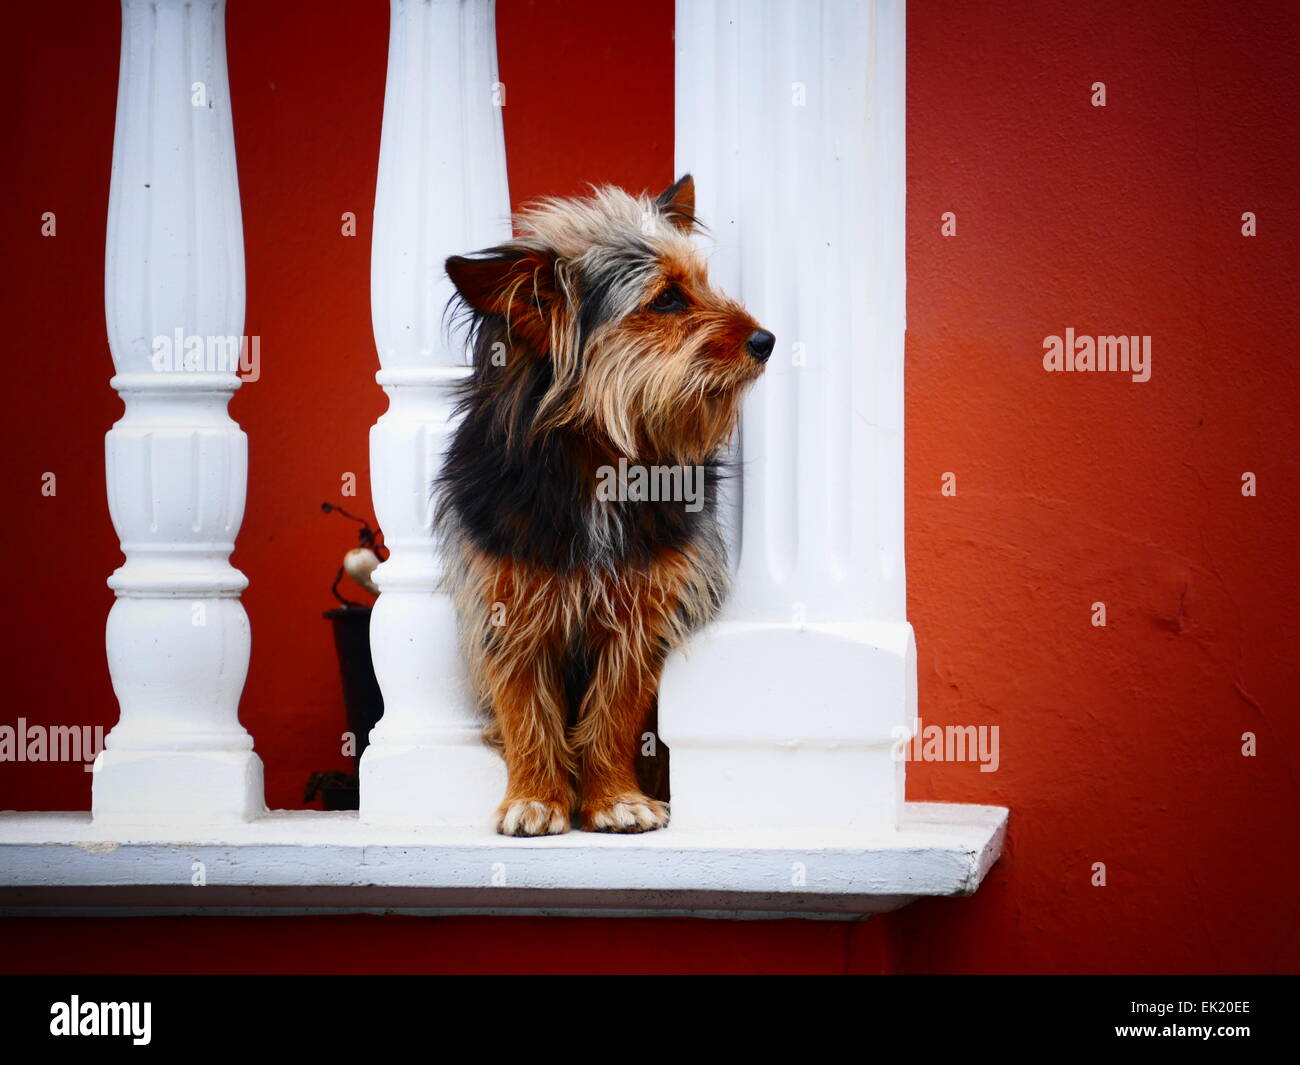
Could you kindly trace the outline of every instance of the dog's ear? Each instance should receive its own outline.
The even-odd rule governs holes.
[[[678,229],[688,233],[696,227],[697,223],[695,212],[695,186],[693,176],[687,173],[660,194],[655,201],[656,205],[667,220]]]
[[[478,312],[486,314],[503,314],[528,309],[543,311],[545,302],[554,292],[554,271],[552,262],[542,254],[523,249],[506,246],[487,250],[470,256],[452,256],[446,260],[445,270],[465,303]]]

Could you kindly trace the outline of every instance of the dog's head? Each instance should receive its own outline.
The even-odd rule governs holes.
[[[475,359],[473,389],[510,409],[501,422],[509,432],[525,414],[529,436],[567,427],[588,434],[629,458],[657,458],[696,462],[714,452],[733,432],[743,391],[760,375],[775,341],[737,302],[710,286],[705,262],[690,237],[696,227],[693,179],[687,175],[654,199],[605,186],[586,198],[542,200],[516,218],[517,238],[494,249],[447,259],[446,270],[473,322]]]

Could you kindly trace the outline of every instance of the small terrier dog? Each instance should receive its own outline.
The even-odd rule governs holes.
[[[720,450],[736,427],[742,395],[761,373],[775,341],[739,304],[710,287],[704,262],[690,238],[696,227],[694,182],[688,174],[654,199],[603,186],[587,198],[541,200],[516,218],[517,238],[493,249],[447,259],[445,270],[457,289],[451,309],[467,319],[474,364],[460,396],[460,420],[439,478],[437,519],[449,589],[454,595],[473,687],[486,718],[485,739],[501,749],[508,768],[508,789],[496,815],[498,832],[519,837],[564,833],[576,812],[584,830],[635,834],[668,824],[667,793],[652,798],[638,782],[638,752],[655,716],[660,673],[668,652],[716,613],[728,584],[724,544],[715,512]],[[628,470],[698,472],[703,499],[661,498],[674,492],[606,492],[613,470],[625,488]]]

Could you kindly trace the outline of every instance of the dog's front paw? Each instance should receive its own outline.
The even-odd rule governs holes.
[[[506,799],[497,810],[497,831],[503,835],[525,837],[566,833],[570,827],[569,809],[566,804],[550,800],[530,799]]]
[[[611,798],[584,805],[582,813],[582,827],[588,831],[622,833],[640,833],[666,827],[669,822],[669,805],[639,793],[627,793]]]

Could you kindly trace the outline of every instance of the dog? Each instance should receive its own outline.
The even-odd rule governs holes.
[[[668,653],[716,614],[727,590],[727,559],[716,511],[721,452],[736,428],[742,396],[761,373],[776,341],[740,304],[712,288],[692,235],[697,229],[694,180],[688,174],[653,199],[606,185],[580,198],[540,200],[515,217],[515,239],[484,251],[449,258],[444,267],[456,290],[449,308],[453,321],[466,324],[473,366],[458,397],[456,428],[436,484],[436,519],[448,590],[454,598],[472,686],[486,721],[484,738],[502,751],[508,770],[507,792],[495,815],[498,832],[514,837],[566,833],[575,819],[587,831],[634,833],[666,827],[670,818],[666,784],[644,786],[638,779],[638,754],[665,752],[654,734],[659,675]]]

